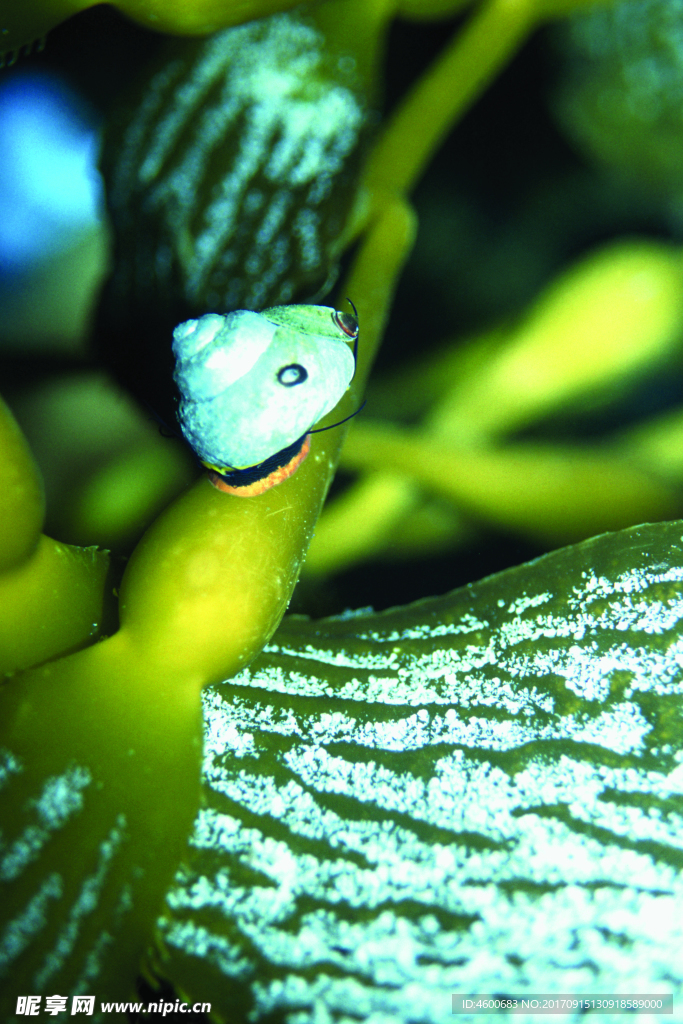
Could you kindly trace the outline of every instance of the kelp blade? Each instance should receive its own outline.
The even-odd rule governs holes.
[[[378,614],[363,612],[317,622],[290,617],[249,670],[205,692],[204,807],[196,820],[190,863],[176,876],[160,926],[163,950],[159,969],[193,999],[212,1000],[214,1015],[225,1021],[438,1022],[451,1015],[451,993],[674,993],[674,1007],[683,994],[683,762],[681,718],[683,679],[683,522],[643,526],[589,540],[437,598]]]

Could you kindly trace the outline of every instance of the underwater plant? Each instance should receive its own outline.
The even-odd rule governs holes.
[[[682,990],[681,705],[682,530],[678,521],[603,535],[441,597],[375,614],[364,612],[317,621],[288,617],[258,659],[231,680],[205,689],[204,803],[197,817],[189,853],[166,898],[156,968],[192,1000],[207,999],[223,1020],[360,1020],[440,1021],[450,1011],[452,993],[519,998],[530,993],[569,994],[568,1019],[580,1020],[579,994],[673,992],[676,1006]]]
[[[326,506],[307,558],[305,572],[315,577],[389,551],[406,559],[470,544],[484,527],[501,527],[547,548],[638,522],[674,518],[681,514],[680,473],[676,459],[680,414],[670,411],[640,424],[624,426],[587,445],[584,437],[545,437],[538,427],[584,403],[612,402],[630,392],[640,377],[661,378],[680,358],[683,315],[683,264],[678,246],[652,239],[627,239],[609,243],[558,275],[520,320],[412,360],[370,390],[371,412],[352,425],[340,465],[358,475],[351,487]],[[442,501],[430,518],[429,502]]]
[[[222,0],[172,0],[159,3],[154,0],[124,0],[115,5],[126,15],[157,31],[190,35],[204,35],[249,19],[261,17],[294,6],[291,0],[249,0],[248,5]],[[23,50],[29,55],[35,43],[41,46],[47,32],[66,19],[93,6],[97,0],[29,0],[20,6],[4,3],[0,16],[0,53],[8,63],[14,62]]]
[[[38,470],[9,410],[3,412],[2,568],[3,757],[3,929],[0,945],[3,1017],[12,1017],[17,994],[56,991],[128,998],[142,960],[193,999],[210,1000],[215,1019],[437,1020],[449,1009],[448,993],[475,981],[487,991],[521,992],[563,983],[590,993],[629,982],[638,963],[643,991],[680,990],[682,981],[673,951],[680,936],[680,525],[651,526],[601,538],[419,607],[319,622],[291,618],[280,626],[341,451],[345,427],[314,436],[308,457],[289,479],[255,498],[234,499],[213,488],[204,474],[170,504],[146,532],[118,581],[104,552],[72,547],[41,535],[44,505]],[[346,189],[342,234],[324,255],[328,273],[346,245],[358,243],[341,290],[358,306],[363,341],[351,389],[327,420],[356,411],[416,226],[406,198],[440,139],[540,19],[569,10],[494,0],[478,9],[388,123]],[[117,331],[135,323],[142,305],[153,303],[147,321],[165,322],[167,302],[209,302],[191,290],[201,218],[188,226],[169,186],[159,204],[141,187],[111,285],[130,300]],[[420,14],[417,1],[393,7],[336,1],[302,14],[276,16],[295,38],[299,26],[347,77],[354,53],[371,110],[381,41],[390,14]],[[189,72],[170,51],[165,84],[176,75],[190,115],[160,139],[150,188],[168,181],[193,151],[172,146],[221,76],[200,71],[211,42],[187,43]],[[406,457],[406,438],[381,439],[364,463],[358,453],[374,429],[363,425],[348,464],[392,471],[403,458],[428,475],[427,443]],[[662,326],[645,337],[633,366],[665,349],[680,320],[680,307],[660,301]],[[148,259],[151,244],[159,245],[158,295],[139,300],[135,264]],[[128,126],[168,115],[160,88],[147,84]],[[310,58],[311,102],[339,87]],[[495,407],[487,430],[519,423],[518,409]],[[136,228],[161,210],[158,239]],[[676,280],[671,262],[648,251],[650,264]],[[150,149],[131,168],[135,191]],[[626,363],[614,357],[604,376],[619,376]],[[210,286],[217,289],[232,267],[227,260]],[[165,358],[151,337],[150,366]],[[665,488],[660,513],[676,507]],[[424,15],[453,5],[423,4]],[[142,361],[147,330],[134,347]],[[216,191],[196,200],[210,209]],[[665,914],[671,929],[651,924]]]

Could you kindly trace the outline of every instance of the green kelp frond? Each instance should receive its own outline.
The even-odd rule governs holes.
[[[567,416],[577,424],[588,409],[604,409],[629,394],[634,417],[638,415],[634,383],[675,375],[683,350],[683,265],[679,246],[653,239],[617,239],[587,254],[556,276],[520,319],[488,329],[468,339],[452,339],[432,352],[417,351],[405,364],[371,385],[367,414],[353,424],[340,464],[358,477],[349,488],[325,507],[303,571],[313,575],[342,570],[367,558],[404,559],[451,550],[471,542],[473,532],[492,527],[520,535],[546,546],[573,543],[602,532],[640,523],[678,518],[681,514],[680,419],[669,412],[590,439],[552,434],[553,417]]]
[[[683,882],[683,774],[682,709],[683,523],[641,526],[572,546],[446,595],[378,614],[363,611],[329,620],[286,619],[260,658],[235,678],[205,691],[204,805],[195,822],[189,865],[178,873],[159,925],[166,953],[161,968],[193,999],[210,1000],[217,1018],[232,1021],[444,1021],[452,993],[660,991],[683,993]]]

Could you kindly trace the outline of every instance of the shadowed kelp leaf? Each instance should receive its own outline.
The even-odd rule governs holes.
[[[683,992],[683,881],[681,694],[683,687],[683,523],[641,526],[562,550],[452,593],[380,614],[361,613],[316,622],[290,617],[261,656],[237,677],[205,691],[205,804],[196,821],[191,862],[177,877],[160,924],[168,958],[162,970],[195,999],[211,1000],[218,1017],[232,1021],[443,1021],[450,1013],[450,992]]]

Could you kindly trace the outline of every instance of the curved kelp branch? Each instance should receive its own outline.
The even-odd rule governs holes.
[[[213,488],[205,475],[158,518],[134,552],[121,585],[121,631],[131,636],[142,651],[154,651],[160,665],[166,663],[173,672],[179,667],[201,685],[210,680],[231,675],[255,656],[279,623],[289,601],[324,498],[336,468],[347,425],[312,435],[310,454],[294,476],[259,497],[234,499]],[[364,241],[344,288],[356,296],[362,334],[357,373],[345,398],[321,425],[340,419],[357,409],[370,367],[380,341],[396,280],[413,237],[413,218],[408,209],[398,202],[375,223]]]
[[[108,555],[93,548],[80,548],[60,543],[41,534],[45,510],[42,480],[27,443],[8,407],[0,400],[0,516],[0,609],[0,676],[68,653],[93,642],[102,628],[105,612],[105,584],[109,562]]]

